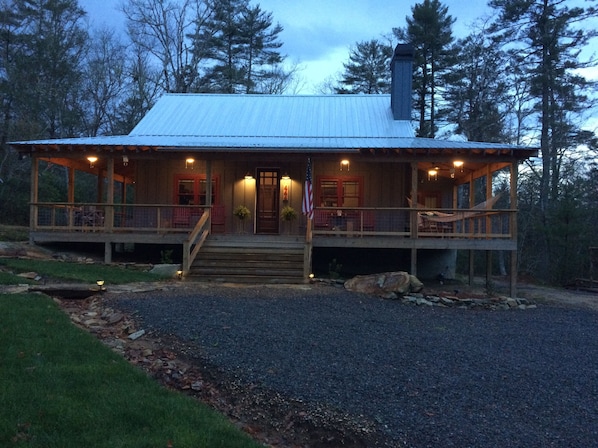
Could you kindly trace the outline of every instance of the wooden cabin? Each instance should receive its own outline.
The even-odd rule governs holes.
[[[517,210],[516,192],[518,165],[537,151],[510,145],[416,138],[411,123],[412,48],[398,45],[392,63],[392,93],[388,95],[328,95],[306,96],[260,95],[174,94],[164,95],[129,135],[104,137],[16,142],[11,146],[32,159],[32,183],[30,213],[30,238],[33,243],[92,242],[104,244],[105,262],[111,262],[114,250],[126,244],[145,244],[182,247],[182,272],[205,279],[243,281],[253,272],[262,271],[273,281],[306,281],[319,251],[375,255],[377,251],[395,251],[411,273],[425,277],[454,267],[455,251],[508,251],[511,255],[511,284],[513,296],[516,282]],[[39,202],[39,161],[62,165],[68,168],[68,195],[63,202]],[[78,172],[92,173],[98,178],[98,197],[95,203],[78,203],[73,199]],[[311,169],[313,215],[310,220],[302,211],[309,164]],[[492,187],[499,175],[511,187],[498,203]],[[290,207],[295,211],[297,219],[283,220]],[[237,213],[243,207],[250,213],[242,220]],[[271,268],[259,263],[271,259]]]

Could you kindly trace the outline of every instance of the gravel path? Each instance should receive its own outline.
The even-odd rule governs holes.
[[[543,305],[534,310],[486,311],[417,307],[348,292],[328,286],[317,285],[312,287],[198,287],[195,291],[158,292],[117,298],[117,306],[128,311],[136,311],[147,329],[160,330],[201,347],[200,357],[249,382],[255,382],[285,395],[311,402],[324,403],[354,414],[362,414],[378,422],[399,446],[418,447],[598,447],[598,311]]]

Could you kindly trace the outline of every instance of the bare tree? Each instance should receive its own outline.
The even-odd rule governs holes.
[[[119,41],[115,32],[106,28],[100,30],[93,35],[91,39],[90,49],[87,56],[87,61],[82,89],[82,102],[84,106],[88,136],[111,134],[115,127],[116,116],[127,89],[126,68],[127,53],[125,44]]]
[[[133,43],[157,59],[161,65],[162,76],[161,83],[165,92],[188,93],[198,81],[199,75],[199,67],[203,52],[193,51],[193,36],[199,35],[206,19],[210,16],[212,9],[206,0],[129,0],[122,8],[128,23],[128,33]]]

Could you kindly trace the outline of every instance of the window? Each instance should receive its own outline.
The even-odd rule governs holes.
[[[320,206],[329,207],[357,207],[361,206],[362,200],[362,179],[355,177],[320,177],[318,180],[318,188],[317,195]]]
[[[184,176],[179,176],[175,178],[175,196],[174,200],[176,204],[185,205],[206,205],[207,184],[205,176],[190,176],[186,175]],[[212,204],[218,204],[217,198],[218,186],[218,178],[214,177],[212,181]]]

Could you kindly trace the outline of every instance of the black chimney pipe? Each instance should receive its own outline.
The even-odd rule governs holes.
[[[391,63],[391,108],[394,120],[411,120],[412,104],[412,91],[413,63],[415,50],[413,45],[409,44],[398,44],[395,49]]]

